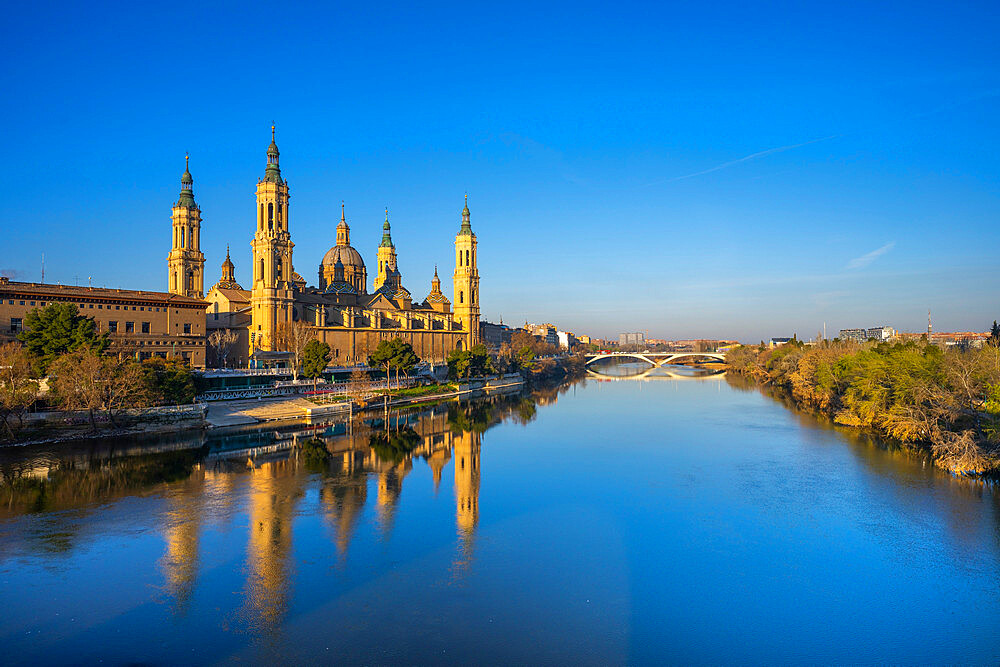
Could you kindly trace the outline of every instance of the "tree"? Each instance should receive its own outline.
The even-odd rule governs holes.
[[[318,383],[318,379],[322,374],[326,368],[331,358],[331,353],[330,346],[326,343],[312,338],[304,347],[302,354],[302,369],[305,376],[314,379],[314,390]]]
[[[87,410],[92,429],[97,430],[95,414],[98,410],[103,410],[113,426],[118,427],[116,416],[124,409],[148,404],[143,372],[140,366],[135,361],[101,357],[92,350],[85,349],[69,353],[58,358],[52,365],[52,371],[55,377],[51,383],[52,389],[62,407],[67,410]]]
[[[390,371],[395,369],[397,382],[399,373],[409,374],[420,360],[410,344],[397,337],[390,340],[384,340],[380,341],[375,351],[368,357],[368,365],[385,369],[388,383]]]
[[[291,353],[293,378],[297,379],[304,351],[309,342],[315,339],[315,329],[304,321],[281,322],[277,330],[277,347]]]
[[[226,368],[228,356],[231,352],[233,347],[238,341],[238,334],[231,329],[217,329],[208,335],[206,342],[214,363],[221,368]]]
[[[456,379],[485,376],[494,372],[493,363],[487,348],[482,344],[477,344],[470,350],[461,351],[453,350],[447,357],[449,379]]]
[[[175,359],[167,360],[157,357],[153,357],[142,362],[143,383],[148,401],[160,405],[179,405],[192,403],[197,393],[193,372],[180,361]]]
[[[354,397],[364,396],[368,391],[370,382],[370,378],[367,372],[360,368],[355,368],[351,373],[348,383],[348,394]]]
[[[96,322],[91,318],[79,315],[76,305],[69,303],[53,303],[45,307],[34,309],[25,316],[24,329],[18,336],[34,359],[36,373],[43,375],[47,372],[50,365],[56,358],[68,352],[88,350],[100,355],[108,348],[110,341],[107,333],[98,334]]]
[[[35,401],[39,384],[32,379],[30,357],[20,344],[12,342],[0,346],[0,418],[9,437],[14,439],[15,427],[13,422],[16,418],[16,430],[23,428],[23,415]]]
[[[1000,326],[996,320],[994,320],[991,330],[990,335],[987,341],[988,344],[994,347],[1000,347]]]

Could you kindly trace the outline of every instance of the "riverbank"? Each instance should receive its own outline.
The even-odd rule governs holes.
[[[495,392],[502,393],[521,390],[526,384],[520,373],[468,379],[455,383],[423,387],[424,391],[416,391],[412,388],[393,390],[387,402],[384,396],[373,396],[363,401],[345,400],[323,405],[297,395],[224,401],[126,411],[117,416],[121,426],[109,429],[107,419],[98,417],[96,430],[85,413],[53,412],[31,415],[26,418],[26,427],[17,441],[2,443],[6,446],[21,446],[164,433],[247,425],[276,421],[308,420],[453,400]],[[427,391],[435,386],[441,391]]]
[[[806,346],[797,340],[777,348],[743,346],[726,355],[730,371],[777,390],[796,406],[826,416],[838,424],[868,430],[882,438],[928,454],[935,465],[957,475],[1000,476],[1000,349],[942,350],[933,345],[910,343],[886,344],[842,342],[828,342],[821,346]]]

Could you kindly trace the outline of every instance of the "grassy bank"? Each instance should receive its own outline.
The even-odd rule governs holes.
[[[1000,471],[1000,349],[990,346],[979,349],[943,349],[923,343],[876,343],[830,342],[811,347],[794,341],[773,349],[757,346],[744,346],[731,351],[726,358],[731,371],[784,390],[795,404],[829,416],[838,424],[868,429],[911,447],[928,450],[936,465],[959,475],[997,475]]]

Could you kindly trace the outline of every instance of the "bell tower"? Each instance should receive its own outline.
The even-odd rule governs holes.
[[[378,271],[374,286],[377,291],[386,281],[388,277],[397,267],[396,251],[391,238],[388,211],[386,208],[386,215],[383,227],[383,237],[377,252],[378,264]]]
[[[279,152],[274,139],[274,127],[272,124],[272,141],[267,150],[267,162],[264,178],[258,181],[256,193],[257,226],[254,238],[251,243],[253,256],[253,280],[251,292],[251,335],[250,354],[256,349],[264,351],[278,351],[280,346],[278,335],[281,329],[292,320],[293,288],[292,252],[294,245],[291,241],[288,226],[288,211],[289,189],[287,182],[281,178],[279,166]]]
[[[477,262],[477,239],[471,228],[470,215],[466,196],[465,206],[462,212],[462,225],[455,239],[456,257],[456,266],[453,278],[454,292],[453,305],[454,320],[460,322],[466,334],[466,350],[479,343],[479,319],[480,315],[479,298],[479,276]]]
[[[200,250],[200,209],[195,202],[193,195],[193,180],[188,167],[188,156],[185,155],[185,171],[182,177],[182,187],[178,201],[172,206],[172,248],[168,256],[168,287],[170,293],[197,298],[204,298],[204,255]]]

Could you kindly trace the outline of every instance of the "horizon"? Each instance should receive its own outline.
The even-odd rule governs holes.
[[[401,4],[373,19],[360,8],[328,8],[317,13],[289,7],[261,22],[262,12],[199,8],[177,13],[142,6],[126,14],[86,7],[13,6],[8,12],[8,41],[21,60],[1,76],[8,94],[8,167],[18,184],[2,215],[8,238],[0,272],[14,280],[37,282],[45,253],[45,282],[166,291],[171,208],[189,152],[196,200],[202,211],[207,290],[216,280],[229,243],[238,281],[247,286],[254,221],[253,187],[262,173],[272,120],[291,196],[289,215],[296,271],[314,286],[320,259],[333,244],[343,199],[352,240],[372,272],[387,205],[404,285],[422,300],[437,264],[445,293],[451,296],[452,245],[466,191],[479,247],[484,321],[551,322],[564,330],[615,340],[621,332],[648,331],[649,338],[758,340],[795,335],[808,341],[826,325],[829,339],[841,329],[884,325],[911,332],[925,331],[928,308],[936,331],[986,331],[999,316],[995,292],[1000,194],[998,53],[993,45],[999,9],[986,3],[944,9],[906,4],[817,10],[790,5],[757,10],[734,3],[722,8],[646,6],[641,12],[584,5],[571,12],[531,6],[412,10]]]

